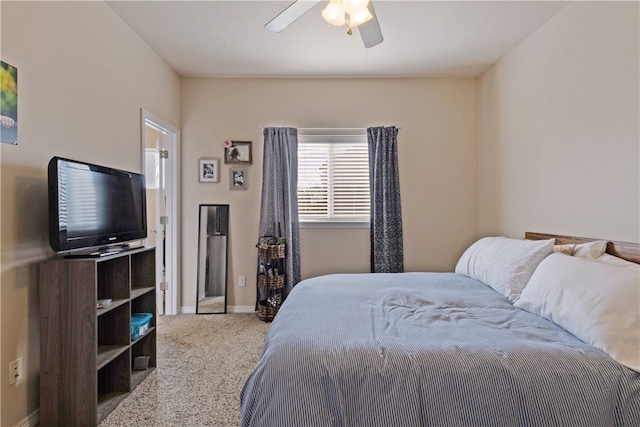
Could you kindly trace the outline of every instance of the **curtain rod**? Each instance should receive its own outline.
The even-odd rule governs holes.
[[[320,130],[327,131],[325,130],[334,131],[349,131],[347,130],[356,131],[360,131],[368,129],[365,127],[363,128],[296,128],[296,129],[304,131]],[[403,129],[400,125],[395,127],[399,130]],[[261,130],[265,130],[265,127],[262,127]]]

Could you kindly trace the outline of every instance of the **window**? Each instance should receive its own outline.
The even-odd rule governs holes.
[[[370,208],[368,143],[365,130],[339,130],[315,129],[313,130],[299,130],[298,139],[298,205],[300,222],[308,226],[321,223],[336,225],[340,223],[369,223]]]

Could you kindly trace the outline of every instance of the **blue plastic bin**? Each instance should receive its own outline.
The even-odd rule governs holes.
[[[150,322],[154,314],[148,313],[131,313],[131,336],[132,340],[135,340],[146,333],[149,330]]]

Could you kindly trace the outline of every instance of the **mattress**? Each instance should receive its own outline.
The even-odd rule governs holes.
[[[599,349],[586,344],[551,322],[515,307],[504,297],[479,281],[455,273],[401,273],[332,275],[305,280],[293,289],[277,315],[265,339],[262,357],[245,384],[241,396],[241,426],[472,426],[525,425],[640,426],[640,374],[621,365]]]

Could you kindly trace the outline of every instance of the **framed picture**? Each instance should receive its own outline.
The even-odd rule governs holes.
[[[230,168],[230,190],[246,190],[248,186],[247,171],[245,168]]]
[[[18,123],[17,112],[17,98],[18,94],[17,81],[17,68],[4,62],[0,61],[0,90],[1,94],[0,99],[0,140],[4,143],[15,145],[17,144]]]
[[[230,141],[230,146],[225,146],[225,150],[224,161],[225,164],[252,164],[252,141]]]
[[[211,182],[215,183],[219,182],[220,177],[219,170],[219,159],[200,159],[199,176],[199,182]]]

